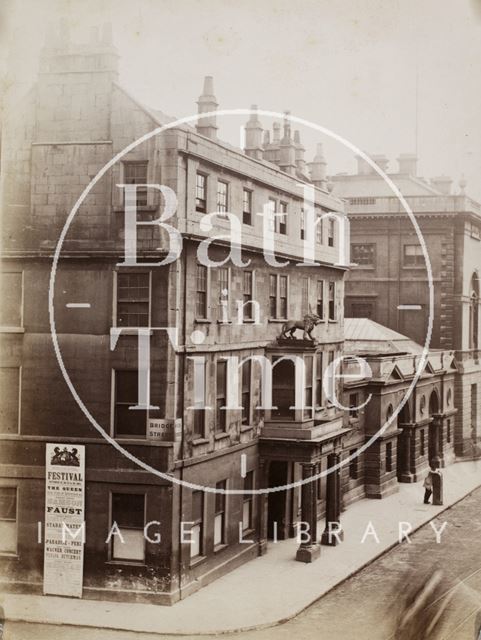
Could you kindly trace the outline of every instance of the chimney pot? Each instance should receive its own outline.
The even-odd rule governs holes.
[[[451,194],[451,189],[453,180],[448,176],[442,175],[431,179],[431,185],[441,193],[444,195],[448,195]]]
[[[408,153],[401,153],[397,159],[399,168],[399,173],[408,175],[417,176],[417,164],[418,160],[416,154]]]
[[[218,106],[214,93],[213,76],[205,76],[203,86],[203,92],[197,101],[199,117],[202,114],[216,111]],[[216,114],[211,115],[206,117],[198,118],[196,129],[198,133],[214,140],[217,136],[217,131]]]

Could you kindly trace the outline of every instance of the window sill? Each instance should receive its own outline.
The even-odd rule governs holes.
[[[356,265],[351,265],[352,267],[356,269],[367,270],[375,270],[375,265],[366,265],[354,264]]]
[[[268,323],[283,323],[287,322],[287,318],[282,319],[280,318],[268,318]]]
[[[193,558],[191,558],[190,563],[190,568],[193,568],[201,564],[207,560],[207,556],[196,556]]]
[[[0,558],[16,559],[18,560],[19,559],[19,555],[15,552],[0,551]]]
[[[138,336],[139,332],[139,330],[146,330],[150,333],[147,334],[151,336],[153,335],[153,330],[148,327],[128,327],[116,326],[111,329],[111,331],[114,330],[119,330],[121,331],[121,335],[126,336]]]
[[[426,269],[426,265],[411,265],[413,266],[403,264],[402,267],[402,269],[412,270],[410,269],[417,270],[424,270]]]
[[[242,320],[242,324],[255,324],[256,322],[257,321],[253,318],[247,318],[243,317]]]
[[[241,424],[240,429],[240,433],[252,431],[254,428],[254,426],[249,424]]]
[[[117,566],[136,567],[147,567],[146,563],[141,561],[124,559],[120,560],[115,559],[111,559],[106,562],[107,565]]]
[[[136,208],[137,212],[141,213],[142,212],[155,212],[159,209],[159,205],[138,205],[140,206],[136,206]],[[123,213],[125,210],[125,205],[121,205],[123,206],[117,206],[113,207],[114,214],[115,213]]]
[[[336,319],[330,319],[329,318],[328,323],[338,323],[338,320]]]
[[[213,548],[214,553],[218,553],[227,548],[229,546],[225,543],[221,543],[219,544],[214,546],[214,550]]]
[[[206,318],[195,318],[194,322],[198,324],[206,324],[211,323],[211,320]]]
[[[145,446],[146,445],[150,446],[173,447],[175,442],[171,441],[166,441],[150,439],[131,436],[126,435],[126,436],[119,435],[115,435],[114,437],[116,441],[120,441],[124,444],[133,445]]]
[[[194,446],[198,446],[202,445],[207,444],[209,443],[209,439],[203,437],[199,437],[192,440],[192,445]]]
[[[7,326],[1,326],[0,329],[0,333],[10,333],[21,334],[25,333],[25,329],[23,327]]]
[[[231,320],[223,321],[221,320],[217,320],[217,324],[222,326],[223,325],[232,325],[233,323],[233,321]]]
[[[214,439],[217,440],[215,441],[224,439],[229,438],[229,433],[225,432],[219,432],[214,435]]]

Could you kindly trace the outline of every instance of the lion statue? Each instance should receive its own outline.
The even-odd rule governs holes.
[[[303,331],[303,339],[314,341],[312,334],[313,328],[323,320],[316,314],[312,313],[307,313],[302,320],[289,320],[283,324],[280,336],[281,340],[282,338],[295,339],[294,332],[298,329]]]

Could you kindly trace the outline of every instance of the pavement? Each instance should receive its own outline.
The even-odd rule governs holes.
[[[436,530],[440,531],[443,521],[438,515],[461,500],[481,485],[481,460],[465,462],[457,462],[443,470],[444,482],[444,506],[424,505],[422,483],[399,485],[399,492],[381,500],[361,500],[349,506],[342,516],[342,525],[345,532],[344,540],[338,547],[322,547],[321,557],[310,565],[295,562],[295,553],[298,545],[295,539],[270,544],[266,555],[249,562],[183,600],[170,607],[147,604],[120,603],[15,594],[4,594],[5,620],[58,625],[69,625],[159,634],[184,635],[213,634],[268,627],[292,618],[341,583],[393,547],[399,544],[399,527],[414,530],[438,517],[424,535],[432,535],[432,545],[436,544]],[[449,522],[444,531],[448,532]]]

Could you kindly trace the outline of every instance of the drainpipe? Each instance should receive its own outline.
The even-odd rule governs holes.
[[[184,462],[183,464],[185,438],[184,433],[185,423],[184,419],[185,411],[185,394],[186,348],[186,324],[187,284],[187,257],[185,247],[183,247],[182,256],[183,280],[183,298],[182,302],[183,306],[182,317],[182,344],[183,348],[181,374],[181,415],[182,425],[180,449],[181,457],[179,473],[180,477],[179,492],[179,513],[181,521],[182,517],[184,491],[183,480]],[[182,599],[182,587],[181,583],[182,577],[182,546],[180,521],[179,523],[178,569],[179,577],[179,599]],[[188,194],[188,174],[189,162],[186,155],[185,182],[185,200],[184,204],[185,210],[185,219],[187,222]]]

